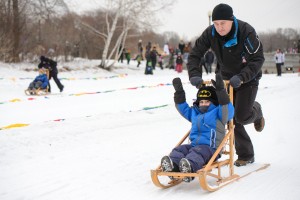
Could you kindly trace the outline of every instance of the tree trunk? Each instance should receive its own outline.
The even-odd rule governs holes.
[[[12,52],[13,62],[19,62],[19,45],[20,33],[19,16],[18,0],[13,0],[13,48]]]
[[[101,62],[100,67],[105,69],[106,68],[107,68],[108,61],[107,58],[108,53],[110,44],[111,44],[111,41],[115,31],[116,27],[120,14],[121,13],[117,12],[113,21],[113,23],[110,29],[108,29],[108,33],[107,38],[105,42],[104,50],[103,51],[102,58]],[[107,12],[106,17],[108,17],[108,13]]]

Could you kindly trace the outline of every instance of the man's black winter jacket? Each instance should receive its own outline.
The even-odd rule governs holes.
[[[263,48],[261,43],[253,27],[247,23],[234,18],[232,29],[228,35],[223,37],[218,34],[213,25],[208,27],[196,41],[194,46],[189,56],[187,66],[188,68],[189,78],[197,76],[202,77],[202,68],[199,67],[200,62],[205,53],[210,47],[215,53],[217,60],[217,71],[220,71],[224,80],[229,80],[233,75],[238,75],[243,82],[244,83],[253,81],[257,82],[261,78],[262,74],[261,69],[264,61]],[[237,40],[236,44],[230,47],[223,46],[230,40]]]

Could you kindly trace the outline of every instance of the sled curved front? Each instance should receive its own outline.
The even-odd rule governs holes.
[[[159,176],[158,173],[162,171],[160,170],[161,171],[157,170],[151,170],[151,174],[152,182],[158,187],[166,189],[167,188],[180,184],[182,181],[182,179],[171,180],[165,183],[161,182],[158,177]]]

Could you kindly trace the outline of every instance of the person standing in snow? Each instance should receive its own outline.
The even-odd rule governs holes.
[[[183,40],[180,40],[179,44],[178,45],[178,49],[179,49],[181,54],[183,55],[184,51],[185,44]]]
[[[158,53],[155,46],[152,48],[152,51],[150,51],[150,59],[152,64],[152,68],[154,71],[156,66]]]
[[[248,124],[254,123],[254,127],[259,133],[264,129],[265,123],[260,103],[255,101],[258,89],[259,81],[262,76],[261,68],[264,62],[264,57],[262,44],[254,28],[247,23],[237,19],[233,14],[233,10],[229,5],[221,3],[214,8],[212,14],[212,18],[213,24],[206,28],[200,37],[196,40],[188,59],[187,65],[189,77],[191,84],[199,88],[203,81],[201,72],[199,69],[199,64],[206,51],[210,48],[215,52],[217,63],[216,73],[221,73],[224,80],[229,80],[231,85],[234,89],[235,123],[235,146],[238,159],[233,163],[237,166],[243,166],[254,162],[254,150],[252,142],[244,126]]]
[[[163,172],[176,172],[191,173],[196,172],[202,168],[210,159],[222,141],[226,133],[225,126],[229,120],[233,119],[234,112],[234,108],[225,89],[221,74],[216,74],[216,82],[212,81],[214,87],[210,86],[202,86],[197,93],[197,99],[191,107],[187,104],[184,90],[180,78],[173,79],[173,85],[175,90],[174,97],[175,106],[179,113],[186,119],[191,122],[191,128],[189,136],[191,143],[189,144],[184,144],[174,148],[169,156],[164,156],[161,160],[161,164]],[[184,177],[182,181],[189,182],[194,179],[190,177]],[[169,178],[173,179],[175,178],[171,177]]]
[[[143,60],[143,47],[141,38],[138,42],[138,55],[140,55],[142,60]]]
[[[200,69],[202,74],[202,66],[205,70],[207,75],[208,75],[208,70],[206,66],[206,63],[204,55],[201,59],[200,64]]]
[[[212,65],[214,61],[214,54],[211,49],[211,48],[206,52],[205,57],[205,63],[208,73],[212,73]]]
[[[277,74],[277,76],[281,76],[282,70],[282,65],[284,65],[284,55],[281,50],[282,49],[277,49],[275,56],[274,54],[274,59],[276,64]]]

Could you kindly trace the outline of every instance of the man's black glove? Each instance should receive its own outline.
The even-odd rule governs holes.
[[[195,76],[197,77],[191,77],[190,80],[191,84],[197,88],[199,89],[201,86],[203,82],[203,79],[201,77]]]
[[[233,88],[237,88],[241,86],[242,82],[239,76],[238,75],[234,75],[230,80],[230,84]]]
[[[216,76],[216,81],[212,80],[211,81],[213,85],[216,89],[216,93],[218,98],[218,101],[220,105],[225,105],[229,103],[230,101],[228,94],[225,89],[224,82],[222,78],[222,75],[219,73],[217,73]]]
[[[177,105],[178,104],[182,103],[186,101],[185,94],[182,84],[181,79],[177,77],[178,78],[174,78],[172,82],[173,84],[174,89],[175,89],[174,97],[174,101]]]

